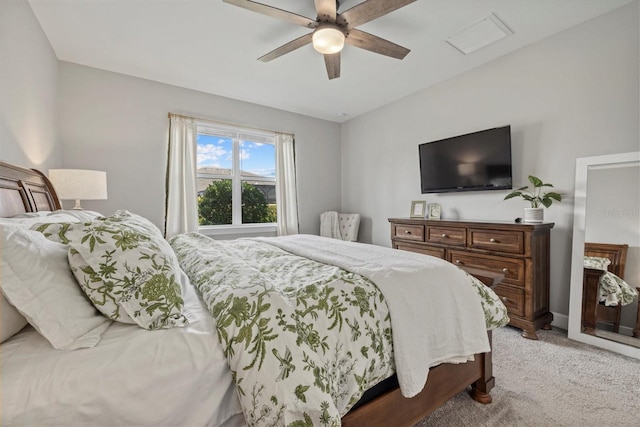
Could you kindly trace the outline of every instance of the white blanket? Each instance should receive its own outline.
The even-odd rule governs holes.
[[[422,390],[426,382],[429,368],[442,363],[463,363],[471,359],[474,354],[490,351],[484,316],[479,295],[472,286],[466,273],[446,261],[424,255],[372,245],[341,241],[310,235],[293,235],[274,238],[256,238],[292,253],[339,267],[366,277],[375,283],[382,292],[389,308],[393,333],[394,357],[399,384],[403,397],[413,397]]]
[[[245,422],[236,390],[210,315],[193,287],[189,283],[185,290],[185,306],[199,319],[186,327],[149,331],[131,324],[113,323],[105,333],[96,347],[70,351],[55,350],[35,329],[28,327],[0,346],[2,366],[0,386],[0,426],[164,426],[168,427],[185,426],[234,427],[244,426]]]

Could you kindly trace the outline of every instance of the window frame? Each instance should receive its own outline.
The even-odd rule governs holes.
[[[232,183],[232,224],[202,225],[198,224],[198,231],[206,235],[230,238],[237,235],[256,235],[275,234],[277,230],[277,222],[265,223],[242,223],[242,182],[246,181],[255,182],[267,182],[277,185],[276,173],[274,177],[252,176],[243,174],[241,168],[241,151],[243,142],[256,142],[273,145],[274,149],[274,168],[278,168],[275,154],[276,144],[276,134],[272,132],[218,123],[196,121],[196,135],[206,135],[231,138],[232,144],[232,166],[230,174],[202,174],[198,172],[198,165],[196,165],[196,178],[215,179],[229,179]]]

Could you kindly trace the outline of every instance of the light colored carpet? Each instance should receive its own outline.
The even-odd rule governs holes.
[[[640,426],[640,360],[635,359],[569,340],[564,330],[538,331],[539,340],[535,341],[522,338],[518,329],[506,327],[493,333],[493,358],[496,386],[492,391],[493,402],[485,406],[474,401],[464,392],[455,397],[419,423],[416,427],[454,427],[469,426],[486,427],[555,426],[578,427]]]

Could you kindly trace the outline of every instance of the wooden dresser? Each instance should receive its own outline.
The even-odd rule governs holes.
[[[549,329],[553,316],[549,309],[549,293],[550,233],[553,223],[533,224],[483,221],[479,222],[451,220],[434,220],[399,218],[390,218],[392,247],[397,249],[421,253],[441,258],[458,265],[504,274],[504,280],[493,289],[506,305],[511,320],[510,325],[523,329],[522,336],[526,338],[537,339],[536,329]]]

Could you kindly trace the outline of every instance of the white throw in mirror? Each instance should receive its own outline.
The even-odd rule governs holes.
[[[584,269],[585,242],[606,243],[616,247],[628,245],[628,251],[625,268],[623,259],[622,268],[626,274],[623,280],[634,288],[640,286],[640,152],[625,153],[581,158],[576,159],[576,175],[570,299],[568,333],[569,338],[640,359],[640,338],[631,337],[630,321],[638,325],[637,317],[640,313],[637,297],[626,307],[622,317],[625,323],[618,334],[598,327],[590,328],[588,322],[589,314],[584,313],[592,309],[591,316],[595,313],[597,302],[590,304],[589,294],[596,295],[598,291],[587,285],[583,287],[588,270]]]

